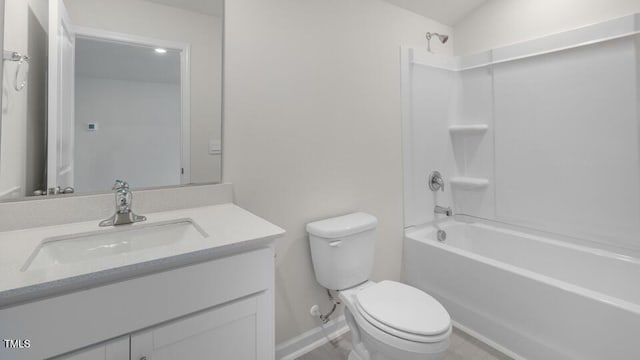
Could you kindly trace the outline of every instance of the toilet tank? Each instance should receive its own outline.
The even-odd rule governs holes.
[[[317,281],[327,289],[340,290],[349,288],[369,280],[373,267],[375,252],[375,243],[374,232],[378,221],[374,216],[360,212],[310,223],[306,227],[309,236],[312,261]]]

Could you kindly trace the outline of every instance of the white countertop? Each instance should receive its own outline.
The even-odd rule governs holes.
[[[21,270],[29,257],[43,240],[56,236],[99,231],[108,231],[114,227],[102,228],[98,226],[99,221],[93,221],[4,232],[0,232],[0,308],[45,297],[102,285],[108,283],[233,254],[267,245],[276,238],[285,234],[284,230],[268,222],[233,204],[211,206],[146,214],[147,221],[127,226],[136,226],[177,219],[191,219],[207,233],[208,237],[195,242],[181,242],[123,254],[65,264],[58,264],[45,269]]]

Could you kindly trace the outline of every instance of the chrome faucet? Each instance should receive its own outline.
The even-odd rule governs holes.
[[[434,209],[434,213],[437,214],[441,214],[450,217],[453,215],[453,212],[450,206],[446,208],[441,206],[436,205]]]
[[[445,188],[444,180],[443,179],[441,174],[437,171],[434,171],[429,174],[428,181],[428,185],[431,191],[432,191],[436,192],[440,190],[444,192]]]
[[[108,219],[104,220],[99,223],[99,226],[103,227],[130,224],[137,222],[145,221],[147,217],[134,214],[132,210],[132,199],[133,195],[129,189],[129,185],[126,181],[120,180],[116,180],[112,190],[116,191],[115,192],[116,211],[114,215]]]

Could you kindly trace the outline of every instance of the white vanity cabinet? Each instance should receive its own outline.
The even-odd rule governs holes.
[[[251,360],[273,359],[269,354],[274,352],[265,341],[260,345],[259,340],[267,340],[260,331],[269,333],[269,329],[259,329],[258,324],[264,324],[264,314],[260,313],[261,306],[266,301],[265,294],[261,293],[188,316],[102,344],[97,345],[54,359],[58,360],[172,360],[181,359],[208,359],[214,355],[216,359]]]
[[[56,358],[55,360],[129,360],[130,354],[130,336],[125,336],[103,344],[95,345],[72,354]]]
[[[258,248],[240,249],[234,254],[146,275],[127,280],[8,308],[0,309],[0,325],[0,335],[30,340],[31,348],[18,350],[0,350],[0,359],[129,360],[225,359],[234,360],[274,360],[274,307],[273,303],[274,255],[270,242],[263,243]]]
[[[256,325],[260,322],[259,303],[266,300],[263,295],[259,295],[240,300],[138,333],[131,336],[131,360],[144,360],[209,359],[207,358],[242,360],[266,359],[274,357],[265,354],[269,349],[257,343],[261,336]]]

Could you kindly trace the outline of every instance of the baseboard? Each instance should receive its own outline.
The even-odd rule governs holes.
[[[317,327],[306,332],[300,335],[276,345],[276,360],[294,360],[303,355],[311,351],[348,332],[349,330],[343,315],[322,326]]]

